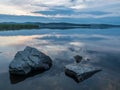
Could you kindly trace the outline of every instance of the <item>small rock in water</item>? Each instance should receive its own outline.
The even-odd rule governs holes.
[[[39,70],[43,71],[48,70],[52,65],[52,61],[50,57],[41,52],[34,48],[28,46],[22,51],[18,51],[15,56],[13,60],[10,64],[9,66],[9,70],[10,74],[22,75],[26,75],[32,72],[33,71],[41,71]]]
[[[74,57],[74,58],[76,62],[76,63],[80,63],[83,58],[82,56],[77,55],[75,56]]]
[[[69,64],[71,65],[66,65],[65,68],[65,74],[70,77],[72,78],[77,82],[81,82],[90,77],[94,74],[102,70],[100,69],[102,68],[98,68],[87,64]]]

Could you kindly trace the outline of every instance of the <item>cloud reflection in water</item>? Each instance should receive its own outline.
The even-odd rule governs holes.
[[[2,80],[1,78],[0,86],[1,84],[0,89],[3,90],[7,90],[8,88],[12,90],[16,89],[19,85],[20,86],[19,90],[20,89],[26,90],[27,87],[30,90],[32,90],[32,87],[37,90],[41,89],[44,90],[44,89],[49,90],[49,89],[53,90],[56,88],[64,90],[75,90],[79,89],[88,90],[89,88],[90,87],[96,90],[102,90],[107,89],[112,90],[117,88],[119,83],[119,79],[117,78],[119,75],[119,62],[120,58],[118,54],[119,54],[120,50],[120,39],[119,32],[116,33],[115,30],[95,30],[91,31],[83,30],[75,30],[63,31],[55,30],[57,31],[47,30],[30,31],[26,31],[22,30],[24,31],[19,31],[11,32],[9,36],[4,35],[0,37],[0,43],[1,41],[0,48],[0,58],[0,64],[4,63],[4,66],[0,65],[0,68],[2,68],[2,72],[1,70],[0,73],[7,72],[8,72],[8,67],[9,63],[13,58],[16,52],[25,48],[25,46],[30,46],[35,47],[41,51],[47,54],[54,60],[54,64],[50,71],[44,73],[27,79],[22,82],[15,84],[14,88],[9,82],[9,78],[6,78],[7,76],[0,74],[0,76],[4,78]],[[100,74],[93,77],[80,84],[77,84],[63,74],[63,66],[70,63],[73,63],[73,56],[77,54],[86,57],[90,58],[90,63],[98,65],[103,67],[104,71],[100,73]],[[3,87],[4,85],[2,84],[6,83],[7,87]],[[5,32],[1,32],[1,34],[5,34]],[[70,86],[68,87],[65,86]]]

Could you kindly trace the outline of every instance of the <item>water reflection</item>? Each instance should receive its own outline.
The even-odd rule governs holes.
[[[25,89],[34,90],[32,89],[39,90],[80,90],[78,89],[85,90],[91,90],[89,89],[96,90],[119,90],[120,86],[120,81],[119,77],[120,75],[119,71],[120,67],[120,55],[119,57],[120,49],[120,30],[116,29],[98,30],[100,29],[88,30],[77,29],[65,30],[51,30],[46,29],[42,30],[32,30],[28,31],[26,30],[16,31],[0,32],[0,53],[0,65],[1,70],[0,71],[0,90],[27,90]],[[53,66],[52,67],[49,71],[39,74],[35,75],[31,75],[29,79],[29,77],[20,78],[11,76],[7,73],[7,75],[5,72],[8,72],[8,66],[11,61],[16,53],[16,52],[21,50],[25,48],[27,46],[31,46],[36,48],[50,56],[54,62]],[[92,64],[102,67],[104,70],[101,72],[91,77],[83,82],[78,84],[68,77],[64,75],[64,66],[68,64],[74,63],[73,58],[76,55],[80,55],[84,57],[84,58],[88,57],[90,60],[86,62]],[[11,83],[13,84],[15,85],[11,85]]]
[[[7,37],[3,36],[5,37],[0,36],[0,40],[1,44],[0,42],[0,47],[7,45],[14,45],[18,44],[18,45],[26,42],[33,39],[34,38],[38,36],[36,35],[34,36],[5,36]]]
[[[32,72],[29,74],[24,76],[20,75],[16,75],[10,74],[9,75],[11,83],[12,84],[16,84],[22,81],[23,81],[28,78],[31,77],[35,76],[35,75],[43,73],[45,71],[38,71],[36,72]]]

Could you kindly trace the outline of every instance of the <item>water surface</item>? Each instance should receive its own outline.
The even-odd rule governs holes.
[[[120,77],[119,79],[120,73],[120,30],[116,28],[112,29],[79,29],[59,30],[55,29],[55,30],[46,29],[34,30],[36,29],[31,30],[27,30],[5,31],[1,31],[0,34],[0,69],[1,67],[0,74],[0,90],[119,90],[120,88]],[[17,51],[23,50],[26,46],[31,46],[36,48],[45,53],[51,57],[53,61],[53,66],[50,70],[40,74],[27,78],[24,79],[16,83],[11,83],[16,81],[16,79],[11,79],[9,74],[8,69],[9,64],[12,60]],[[102,68],[103,70],[86,80],[80,83],[77,83],[72,79],[68,77],[64,74],[64,66],[71,63],[74,63],[73,58],[74,55],[81,55],[85,58],[89,58],[90,60],[85,62],[88,63],[93,64]]]

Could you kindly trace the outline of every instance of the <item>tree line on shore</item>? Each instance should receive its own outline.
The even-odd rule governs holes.
[[[13,24],[7,23],[9,24],[4,23],[0,23],[0,30],[3,30],[1,31],[6,30],[13,30],[26,29],[35,29],[39,28],[39,25],[33,24],[19,24],[15,23],[17,24]]]

